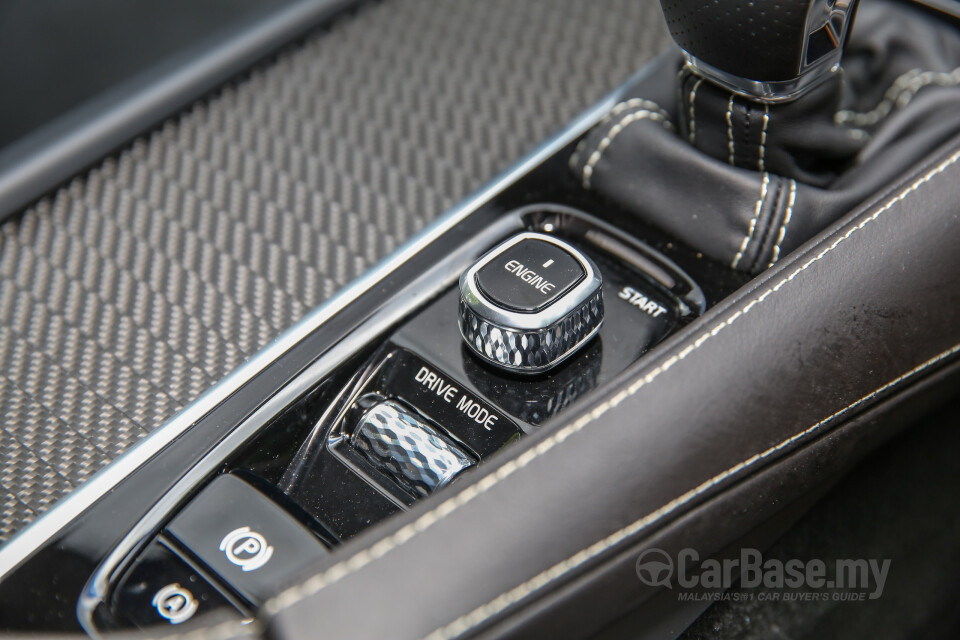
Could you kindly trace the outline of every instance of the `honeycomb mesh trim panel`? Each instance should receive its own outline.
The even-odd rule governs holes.
[[[623,80],[670,42],[657,3],[632,0],[390,0],[362,7],[189,108],[0,227],[0,375],[1,541],[6,539],[246,359],[461,198],[484,183]]]

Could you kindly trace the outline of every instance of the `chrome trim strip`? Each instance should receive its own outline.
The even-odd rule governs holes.
[[[467,216],[584,133],[614,107],[625,89],[647,76],[655,65],[655,61],[579,116],[570,124],[482,189],[436,220],[365,274],[318,307],[175,415],[168,421],[100,471],[0,548],[0,579],[55,536],[62,528],[88,508],[263,369],[335,314]],[[338,358],[346,357],[344,340],[333,347],[310,368],[323,364],[331,368]],[[231,439],[238,427],[221,444]],[[285,395],[282,390],[272,400]]]

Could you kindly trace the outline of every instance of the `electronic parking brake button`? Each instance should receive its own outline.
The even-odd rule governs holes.
[[[598,332],[603,320],[602,278],[598,268],[588,257],[566,242],[542,233],[525,232],[511,238],[485,255],[461,276],[458,321],[461,334],[469,347],[484,360],[500,368],[519,373],[539,373],[556,366],[585,345]]]
[[[541,239],[525,238],[497,254],[476,272],[477,285],[484,295],[496,304],[506,309],[527,313],[540,311],[561,297],[583,279],[586,273],[580,261],[559,245]]]
[[[181,511],[168,527],[167,532],[250,603],[257,605],[276,593],[277,589],[303,568],[328,552],[319,540],[276,503],[237,477],[225,475],[216,479]]]

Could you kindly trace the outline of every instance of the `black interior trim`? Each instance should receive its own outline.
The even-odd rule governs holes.
[[[0,220],[12,214],[137,135],[276,50],[308,32],[347,7],[355,4],[357,0],[303,0],[274,13],[242,24],[235,30],[186,50],[58,118],[0,151]]]

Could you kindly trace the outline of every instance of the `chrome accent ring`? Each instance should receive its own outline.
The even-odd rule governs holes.
[[[556,366],[575,352],[598,332],[603,320],[602,279],[599,271],[592,261],[570,245],[556,238],[541,233],[528,232],[517,235],[488,253],[461,276],[458,323],[461,334],[468,345],[478,356],[499,367],[518,373],[539,373]],[[574,288],[544,309],[535,313],[524,313],[507,310],[495,304],[481,291],[476,282],[476,273],[493,259],[511,247],[527,238],[553,243],[576,258],[584,268],[585,276]]]

